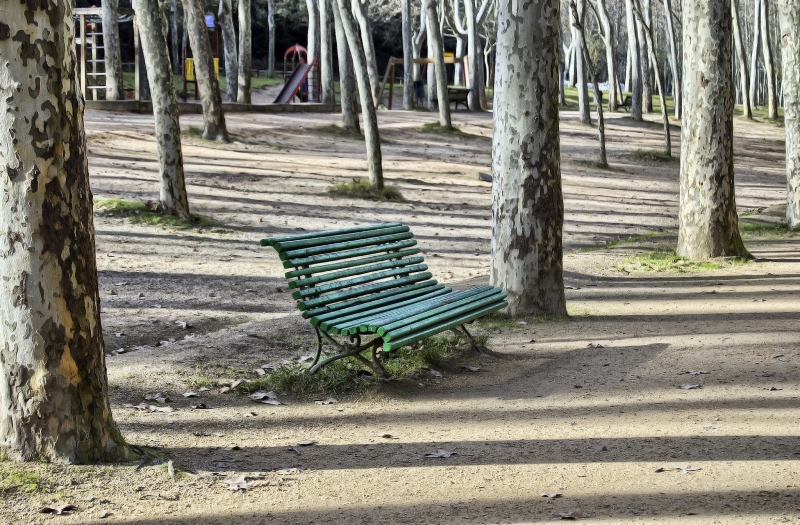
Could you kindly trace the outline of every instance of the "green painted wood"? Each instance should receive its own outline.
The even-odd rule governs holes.
[[[459,316],[467,314],[476,309],[488,306],[494,303],[501,302],[506,297],[504,292],[501,294],[496,294],[476,300],[452,309],[438,308],[435,312],[431,312],[414,317],[412,322],[393,329],[389,331],[383,330],[384,333],[378,333],[383,337],[385,342],[390,342],[391,340],[401,338],[410,334]],[[406,319],[401,323],[407,323]]]
[[[327,331],[330,329],[340,329],[344,326],[348,326],[351,321],[360,319],[366,315],[376,315],[380,312],[393,310],[404,305],[426,302],[430,299],[444,295],[449,293],[449,289],[442,286],[431,292],[422,291],[418,293],[401,294],[381,301],[383,305],[371,305],[354,313],[343,314],[332,314],[328,320],[322,321],[318,325],[321,330]],[[407,297],[400,297],[404,295]]]
[[[508,306],[507,301],[503,301],[476,311],[473,311],[461,317],[455,318],[430,327],[423,331],[408,335],[404,338],[389,342],[383,343],[383,350],[388,352],[416,342],[436,334],[485,316],[493,312],[504,308]]]
[[[380,308],[374,308],[344,317],[334,319],[326,323],[327,328],[322,328],[332,333],[357,333],[359,325],[367,320],[380,318],[388,314],[390,315],[400,311],[416,312],[421,311],[429,307],[445,295],[452,295],[452,291],[448,289],[441,289],[425,296],[417,297],[403,301],[397,301]],[[354,332],[351,328],[355,328]]]
[[[279,242],[276,242],[271,246],[280,252],[287,252],[305,248],[310,248],[325,245],[378,238],[388,235],[409,232],[408,226],[396,226],[394,227],[382,228],[366,231],[345,234]]]
[[[355,268],[331,273],[314,277],[296,280],[289,283],[289,288],[301,288],[315,285],[319,283],[328,282],[347,277],[375,272],[417,264],[424,262],[424,257],[411,257],[406,259],[394,260]]]
[[[426,310],[417,314],[401,318],[394,322],[382,323],[371,330],[382,336],[386,336],[385,340],[388,341],[395,337],[401,336],[408,332],[416,330],[427,322],[433,323],[438,322],[452,315],[458,315],[464,311],[483,306],[492,302],[504,299],[507,294],[494,287],[487,290],[475,291],[450,303]]]
[[[423,272],[388,281],[370,284],[365,286],[359,287],[344,291],[325,295],[321,297],[306,300],[302,301],[298,301],[298,308],[302,311],[315,307],[321,306],[351,298],[364,296],[371,293],[399,287],[410,284],[431,279],[432,275],[430,272]]]
[[[333,261],[393,250],[396,245],[394,241],[401,241],[412,238],[413,234],[409,233],[400,233],[393,235],[388,235],[379,241],[387,243],[382,245],[377,242],[371,243],[367,241],[352,241],[348,243],[336,244],[331,244],[314,248],[308,248],[294,252],[285,252],[279,255],[284,262],[283,268],[306,266],[323,262]],[[414,246],[418,241],[408,241],[404,246]],[[367,247],[361,250],[355,248]]]
[[[419,295],[444,286],[438,284],[436,280],[429,280],[410,285],[373,294],[368,297],[361,297],[351,300],[330,304],[304,311],[300,314],[305,318],[312,318],[312,323],[316,326],[314,319],[325,320],[330,319],[330,316],[336,316],[345,313],[352,313],[364,310],[376,305],[387,304],[386,301],[390,302],[398,299],[401,297],[412,297],[414,294]]]
[[[375,263],[378,262],[402,258],[420,253],[419,248],[413,248],[360,259],[356,259],[333,264],[317,266],[290,271],[284,274],[287,279],[306,276],[324,272],[340,270],[352,267]]]
[[[271,246],[275,243],[311,238],[337,235],[357,232],[397,226],[402,226],[402,223],[382,223],[335,230],[320,231],[301,234],[263,239],[259,242],[263,246]]]
[[[362,284],[388,278],[393,278],[398,276],[411,274],[427,270],[427,265],[423,264],[411,265],[413,266],[404,267],[373,273],[368,275],[321,285],[296,291],[292,293],[293,298],[300,299],[317,296],[321,294],[352,287]]]

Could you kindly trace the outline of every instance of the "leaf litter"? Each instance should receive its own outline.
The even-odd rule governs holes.
[[[439,449],[437,452],[425,454],[425,458],[449,458],[453,455],[457,455],[457,453],[455,452]]]
[[[45,506],[41,507],[38,511],[40,513],[45,513],[59,515],[67,515],[70,511],[79,510],[78,507],[72,504],[63,504],[65,505],[51,506],[53,507]]]
[[[682,384],[678,387],[681,389],[687,390],[696,389],[700,389],[701,387],[699,384],[687,383],[683,384]]]

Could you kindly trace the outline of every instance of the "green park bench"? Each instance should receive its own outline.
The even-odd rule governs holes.
[[[379,359],[380,352],[390,352],[448,330],[467,339],[475,350],[481,351],[464,325],[507,306],[506,293],[495,287],[481,286],[466,290],[452,290],[433,279],[409,228],[399,223],[380,224],[265,239],[261,241],[261,246],[271,246],[276,249],[285,269],[291,269],[284,274],[303,317],[309,319],[317,334],[318,345],[316,357],[311,365],[311,373],[338,359],[353,356],[379,373],[385,373]],[[323,337],[340,352],[321,361]],[[360,354],[370,349],[371,362]],[[376,336],[363,344],[361,339],[371,335]],[[343,337],[340,344],[333,336]]]

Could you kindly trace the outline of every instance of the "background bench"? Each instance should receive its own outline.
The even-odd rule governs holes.
[[[397,222],[265,239],[260,244],[276,248],[285,269],[292,269],[285,273],[298,308],[316,330],[318,341],[317,355],[311,367],[312,374],[330,362],[352,355],[381,373],[385,373],[379,360],[380,352],[389,352],[447,330],[467,339],[475,349],[479,350],[464,324],[506,307],[505,291],[489,286],[483,286],[464,291],[452,290],[433,279],[408,227]],[[320,361],[323,337],[338,349],[339,353]],[[370,349],[371,362],[359,354]],[[362,344],[362,335],[375,337]],[[338,342],[334,336],[344,337],[344,342]]]

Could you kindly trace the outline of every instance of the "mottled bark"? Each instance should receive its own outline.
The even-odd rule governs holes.
[[[333,55],[332,50],[333,46],[332,27],[330,10],[331,6],[331,0],[319,0],[320,26],[320,47],[319,51],[320,57],[321,97],[321,102],[328,104],[334,104],[335,98],[333,68]]]
[[[452,129],[449,101],[447,79],[444,58],[444,54],[442,36],[438,24],[429,26],[428,37],[433,53],[433,58],[435,62],[434,70],[436,81],[438,97],[439,124],[446,129]],[[436,0],[424,0],[424,6],[427,18],[433,20],[438,19]]]
[[[558,99],[559,0],[541,0],[537,2],[499,2],[494,114],[493,155],[493,213],[490,281],[508,292],[508,312],[512,314],[540,314],[567,315],[563,285],[562,236],[564,210],[561,184]]]
[[[353,17],[348,0],[336,0],[341,22],[347,41],[355,72],[364,123],[364,131],[370,184],[381,190],[384,186],[382,167],[382,158],[376,110],[367,71],[367,63],[357,23]]]
[[[185,182],[177,103],[166,45],[166,34],[163,30],[161,11],[151,9],[157,0],[134,0],[133,6],[139,20],[141,44],[148,77],[151,88],[152,102],[155,124],[161,186],[160,191],[160,201],[165,211],[172,212],[187,219],[190,214]]]
[[[618,81],[618,76],[616,60],[616,30],[610,19],[607,7],[605,0],[597,0],[599,17],[601,25],[603,29],[603,36],[606,52],[606,60],[609,83],[609,99],[608,106],[610,111],[616,111],[619,102]]]
[[[170,46],[171,56],[171,64],[173,73],[177,74],[181,74],[181,63],[182,61],[180,53],[179,28],[177,17],[177,0],[170,0],[169,9],[169,19],[171,47]]]
[[[642,70],[640,62],[639,45],[637,25],[633,11],[633,0],[625,0],[628,37],[628,62],[630,65],[630,78],[625,89],[631,93],[631,103],[630,114],[633,119],[639,121],[643,121],[642,112],[643,93],[642,76]]]
[[[306,0],[308,16],[307,47],[307,56],[308,64],[319,58],[319,17],[318,0]],[[319,79],[318,67],[310,70],[308,76],[308,100],[311,102],[317,102],[317,87]]]
[[[232,9],[232,0],[220,0],[218,15],[218,22],[221,27],[226,80],[227,84],[226,95],[228,102],[236,102],[238,89],[238,67],[237,40],[234,28]]]
[[[216,140],[222,142],[229,142],[222,105],[221,95],[217,78],[215,72],[209,36],[205,23],[202,0],[182,0],[184,9],[189,39],[194,60],[195,73],[203,111],[204,129],[202,138],[208,140]]]
[[[251,0],[238,0],[239,43],[238,54],[239,61],[238,70],[238,81],[237,102],[240,104],[251,104],[251,98],[252,33],[251,12]]]
[[[351,55],[346,35],[342,23],[340,14],[335,0],[331,0],[331,9],[333,17],[337,48],[342,116],[342,127],[346,130],[355,133],[359,133],[359,121],[357,113],[357,89]]]
[[[119,0],[104,0],[101,6],[102,14],[103,45],[105,73],[105,94],[106,100],[124,100],[125,97],[123,83],[120,42],[118,18],[118,10]]]
[[[786,140],[787,207],[786,219],[790,228],[800,228],[800,4],[795,0],[778,0],[778,5],[781,31],[780,36],[783,70],[784,117]]]
[[[271,78],[275,73],[275,30],[274,7],[274,0],[267,0],[268,12],[268,29],[269,33],[268,40],[268,74]]]
[[[481,53],[479,49],[480,41],[480,37],[478,33],[478,28],[482,22],[478,18],[479,14],[475,12],[475,0],[464,0],[465,4],[465,11],[467,22],[467,40],[468,74],[469,76],[467,84],[472,90],[468,97],[468,106],[471,111],[479,111],[485,109],[485,101],[483,101],[485,83],[483,66],[481,62]]]
[[[427,100],[427,108],[432,111],[437,109],[437,90],[435,72],[435,64],[429,63],[428,62],[426,70]],[[438,23],[434,22],[428,25],[426,41],[427,47],[427,58],[432,59],[434,54],[431,33],[437,30]],[[425,0],[422,0],[423,10]]]
[[[570,12],[570,19],[573,43],[575,47],[576,51],[575,59],[579,109],[579,118],[582,123],[589,125],[591,124],[591,119],[586,70],[586,67],[583,50],[585,46],[584,37],[581,31],[576,30],[576,24],[580,24],[585,12],[585,0],[577,0],[577,9]]]
[[[418,33],[414,37],[412,44],[413,59],[421,58],[421,49],[423,41],[426,37],[427,27],[426,18],[424,9],[420,9],[420,28]],[[421,68],[419,64],[414,64],[413,71],[413,76],[414,80],[420,80],[420,72]]]
[[[663,0],[665,11],[666,30],[669,48],[669,62],[673,77],[673,89],[674,111],[675,118],[680,118],[682,114],[682,77],[679,65],[676,35],[673,24],[671,0]]]
[[[743,111],[743,115],[748,119],[752,119],[752,109],[750,104],[748,71],[749,71],[745,56],[744,47],[741,34],[741,26],[739,18],[738,0],[731,0],[731,7],[732,25],[736,54],[739,65],[739,72],[741,87]]]
[[[365,56],[367,70],[373,98],[375,106],[380,105],[381,101],[377,99],[380,88],[380,80],[378,72],[376,54],[371,25],[367,12],[366,0],[352,0],[351,4],[353,13],[357,21],[361,36],[361,40]]]
[[[747,254],[739,234],[734,182],[733,143],[733,122],[734,88],[731,72],[732,60],[732,20],[730,14],[730,0],[684,0],[683,14],[684,46],[683,61],[685,100],[682,127],[682,150],[680,172],[680,199],[678,253],[691,259],[700,260],[722,256],[743,256]]]
[[[79,463],[130,460],[132,456],[113,420],[109,401],[99,303],[91,193],[88,174],[82,100],[76,82],[75,38],[71,2],[45,0],[34,2],[5,1],[0,9],[0,179],[3,205],[0,209],[0,412],[0,450],[13,459]]]
[[[767,82],[767,98],[768,118],[773,119],[778,119],[778,100],[772,50],[770,42],[769,0],[760,0],[760,6],[761,12],[760,16],[763,58],[765,67],[765,74]]]
[[[758,107],[757,89],[758,81],[758,58],[760,47],[761,37],[760,33],[761,29],[760,16],[761,11],[760,4],[761,0],[754,0],[754,13],[751,55],[750,70],[750,79],[749,94],[750,104],[753,109]]]
[[[647,0],[645,0],[640,8],[647,23],[647,25],[637,22],[637,37],[639,48],[639,59],[641,71],[642,93],[642,110],[646,113],[652,113],[653,109],[652,98],[653,100],[652,65],[649,57],[648,40],[645,27],[649,27],[649,6]],[[639,0],[634,0],[634,6],[640,3]]]
[[[411,17],[411,0],[401,0],[402,45],[403,47],[403,109],[408,110],[412,109],[414,104],[414,94],[413,83],[414,79],[413,72],[414,68],[413,60],[414,56],[413,51],[413,31]]]

